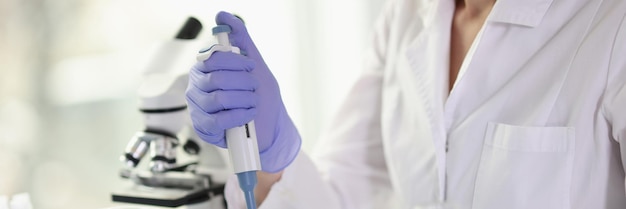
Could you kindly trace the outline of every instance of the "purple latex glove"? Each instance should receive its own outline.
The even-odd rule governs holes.
[[[282,170],[294,160],[300,148],[301,138],[295,126],[287,113],[281,98],[279,87],[276,80],[268,68],[248,33],[242,21],[236,17],[226,12],[219,12],[216,17],[216,23],[220,25],[225,24],[231,26],[232,32],[228,35],[232,45],[238,47],[246,56],[228,52],[216,52],[208,59],[203,62],[199,62],[190,70],[189,84],[186,94],[189,109],[196,133],[205,141],[224,148],[226,147],[225,130],[245,124],[251,120],[255,120],[258,144],[263,171],[275,173]]]

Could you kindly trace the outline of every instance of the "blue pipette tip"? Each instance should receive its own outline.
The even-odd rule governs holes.
[[[245,194],[246,204],[248,209],[256,209],[256,204],[254,196],[254,192],[252,191],[247,191],[243,194]]]
[[[256,171],[249,171],[245,172],[237,173],[239,184],[244,194],[247,206],[247,209],[256,209],[256,203],[254,195],[254,189],[257,183],[257,180]]]

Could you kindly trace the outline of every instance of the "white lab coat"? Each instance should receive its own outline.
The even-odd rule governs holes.
[[[527,209],[626,208],[624,164],[626,153],[626,0],[498,0],[465,59],[453,89],[448,96],[449,45],[451,20],[454,8],[454,0],[398,0],[390,3],[378,25],[367,67],[342,107],[333,125],[310,158],[303,153],[285,171],[281,180],[275,184],[260,209],[297,208],[354,209],[387,208]],[[244,205],[233,178],[227,185],[228,200],[231,207]]]

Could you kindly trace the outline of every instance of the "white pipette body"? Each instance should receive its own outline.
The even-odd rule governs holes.
[[[229,153],[234,171],[237,175],[240,186],[244,193],[248,209],[256,209],[256,204],[253,191],[257,183],[256,172],[261,170],[261,166],[258,148],[256,131],[254,121],[251,121],[244,125],[236,127],[226,130],[226,142],[228,147]],[[218,44],[214,45],[207,49],[201,50],[197,56],[197,61],[203,61],[207,59],[216,51],[231,52],[241,54],[240,49],[231,45],[228,36],[231,29],[228,25],[219,25],[213,28],[213,33],[218,40]]]

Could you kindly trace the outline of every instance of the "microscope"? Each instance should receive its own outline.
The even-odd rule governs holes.
[[[124,165],[119,174],[128,185],[121,189],[112,193],[112,201],[118,202],[165,207],[175,207],[221,209],[226,208],[223,195],[224,185],[228,176],[232,174],[227,151],[220,149],[201,140],[194,132],[190,117],[186,107],[185,92],[188,82],[188,69],[196,62],[195,57],[198,49],[205,45],[207,40],[196,40],[202,29],[202,25],[196,18],[189,18],[173,40],[166,43],[159,50],[143,75],[144,80],[138,90],[139,102],[139,109],[144,118],[144,129],[136,133],[129,142],[123,154],[120,158]]]

